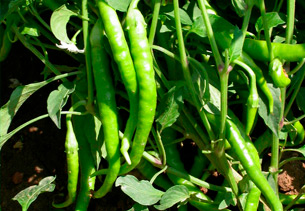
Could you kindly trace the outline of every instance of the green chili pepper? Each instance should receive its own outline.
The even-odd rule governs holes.
[[[119,136],[116,101],[115,98],[115,92],[111,76],[110,71],[107,54],[105,50],[102,42],[103,36],[103,28],[101,22],[97,21],[92,30],[90,34],[90,39],[92,58],[92,64],[95,83],[96,89],[97,100],[97,104],[99,109],[99,115],[102,123],[102,127],[107,154],[107,159],[109,166],[106,177],[104,181],[102,186],[94,193],[94,197],[98,198],[102,197],[109,192],[118,175],[120,168]]]
[[[121,169],[120,174],[124,174],[130,171],[140,162],[154,119],[156,107],[157,99],[156,84],[154,76],[153,60],[150,48],[147,37],[146,26],[144,18],[141,13],[136,7],[137,1],[133,1],[130,6],[127,13],[126,20],[126,25],[130,42],[131,52],[135,67],[136,73],[139,89],[139,99],[138,116],[137,127],[130,154],[131,161],[131,165],[126,164],[122,165]]]
[[[305,131],[303,125],[299,122],[301,121],[296,121],[293,125],[293,129],[295,130],[288,132],[291,142],[291,144],[287,143],[286,146],[294,146],[298,145],[304,141],[305,135]]]
[[[275,58],[279,58],[279,59],[291,62],[295,62],[299,61],[305,57],[305,44],[293,44],[275,43],[271,43],[272,50]],[[250,57],[256,60],[267,62],[269,62],[270,61],[269,54],[266,41],[249,39],[245,39],[243,49]]]
[[[263,73],[261,69],[257,66],[250,56],[243,52],[239,58],[237,59],[240,61],[244,63],[252,69],[255,74],[256,78],[256,81],[261,91],[264,93],[268,100],[269,104],[269,112],[272,113],[273,113],[274,102],[272,94],[267,84],[267,82],[263,75]]]
[[[87,116],[74,116],[73,121],[75,130],[75,134],[79,143],[79,151],[80,173],[80,187],[76,202],[75,211],[86,211],[90,202],[92,196],[91,191],[94,191],[95,181],[96,177],[90,177],[90,175],[96,171],[95,163],[92,155],[90,146],[85,133],[91,132],[91,131],[84,131],[84,125],[88,120]],[[77,96],[72,96],[72,102],[76,97]],[[94,128],[92,128],[92,132],[94,132]],[[94,116],[89,116],[92,117]]]
[[[71,118],[73,116],[69,113],[66,117],[66,124],[67,128],[65,145],[65,149],[67,156],[67,164],[68,180],[67,191],[68,189],[68,194],[65,201],[61,203],[57,204],[53,202],[52,205],[56,208],[62,208],[66,207],[70,205],[74,202],[76,197],[78,180],[79,168],[78,144],[74,131]]]
[[[227,119],[226,122],[226,137],[230,144],[234,152],[237,156],[243,167],[253,182],[261,191],[271,206],[273,210],[284,210],[277,196],[262,173],[260,169],[257,164],[258,156],[256,152],[253,152],[248,148],[252,146],[246,142],[238,128],[233,122],[234,121]],[[219,117],[218,117],[207,112],[207,116],[215,128],[218,128]]]
[[[298,195],[286,195],[281,193],[280,192],[279,197],[283,205],[287,205],[294,200],[297,196]],[[301,204],[305,204],[305,194],[303,194],[295,203],[296,205]]]
[[[128,45],[125,39],[124,33],[120,22],[117,15],[116,11],[112,8],[103,0],[97,0],[97,3],[99,10],[100,15],[105,28],[105,30],[113,55],[115,61],[118,66],[119,71],[127,92],[129,98],[130,108],[130,115],[127,121],[122,141],[121,152],[125,158],[126,162],[131,165],[131,162],[128,153],[129,146],[137,123],[138,101],[137,79],[135,71],[133,62],[130,54]]]
[[[271,77],[274,83],[277,87],[282,88],[286,87],[290,84],[291,80],[289,78],[283,67],[283,65],[279,58],[275,58],[270,62],[269,67],[269,74]]]

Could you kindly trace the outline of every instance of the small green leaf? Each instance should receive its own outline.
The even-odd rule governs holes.
[[[266,17],[268,25],[268,28],[272,28],[277,26],[281,24],[283,24],[286,22],[280,17],[279,13],[275,12],[268,12],[270,13],[266,13]],[[262,17],[259,17],[256,23],[255,24],[255,28],[257,32],[258,32],[264,29],[263,24]]]
[[[193,23],[190,30],[189,29],[189,33],[194,33],[203,38],[206,37],[207,37],[206,26],[205,28],[204,22],[202,16],[200,16],[196,18]]]
[[[219,115],[220,115],[221,98],[221,94],[219,90],[220,89],[218,89],[210,83],[209,85],[210,95],[210,101],[208,102],[204,105],[204,109],[208,112],[212,114]]]
[[[33,37],[38,37],[40,35],[38,29],[30,26],[25,25],[25,26],[22,27],[21,34],[26,35],[35,36]]]
[[[161,131],[167,127],[168,127],[175,123],[177,119],[180,115],[180,111],[181,107],[183,104],[183,99],[182,94],[183,96],[183,90],[179,87],[174,86],[164,95],[159,106],[158,106],[156,122],[158,122],[161,126],[160,131]]]
[[[171,207],[175,204],[181,202],[182,202],[189,198],[190,196],[188,189],[183,185],[175,185],[167,190],[162,197],[160,201],[160,205],[154,205],[155,208],[159,210],[163,210],[167,209]]]
[[[64,106],[66,103],[70,94],[73,92],[75,87],[70,83],[64,83],[60,85],[59,84],[58,90],[55,90],[51,92],[47,100],[47,107],[48,113],[50,117],[55,124],[60,130],[61,128],[61,111]]]
[[[122,12],[126,12],[128,9],[129,5],[131,1],[132,0],[117,1],[119,0],[105,0],[106,3],[113,8],[113,9],[118,10]]]
[[[274,106],[273,110],[274,110],[273,114],[270,113],[268,107],[268,101],[263,94],[259,94],[260,100],[259,98],[259,103],[258,114],[261,116],[265,123],[278,138],[279,136],[279,132],[278,134],[280,123],[280,117],[282,104],[280,98],[280,90],[279,88],[275,88],[272,84],[268,84],[268,86],[272,94],[274,101]]]
[[[155,189],[149,181],[145,180],[140,181],[135,177],[131,175],[127,175],[125,176],[121,176],[117,178],[115,185],[116,187],[121,186],[121,190],[135,201],[140,204],[142,205],[149,206],[154,204],[158,202],[161,198],[161,196],[165,193],[161,191],[156,189]]]
[[[31,203],[37,199],[38,195],[44,192],[53,192],[55,188],[55,184],[52,184],[52,182],[56,179],[52,175],[41,180],[38,185],[34,185],[27,188],[18,193],[13,199],[13,200],[17,200],[22,207],[23,209],[21,210],[27,210],[31,204]]]
[[[71,16],[77,16],[77,13],[74,12],[70,10],[65,6],[67,5],[63,5],[57,9],[53,12],[51,16],[50,25],[52,32],[57,39],[68,44],[72,44],[73,43],[69,38],[67,34],[67,24],[69,21]]]
[[[226,192],[224,198],[219,205],[218,209],[224,209],[231,205],[236,206],[237,202],[237,201],[233,193],[231,192]]]
[[[163,7],[161,7],[160,12],[160,14],[166,15],[168,17],[173,20],[175,19],[174,10],[173,6],[174,5],[170,4],[168,5],[167,5]],[[192,25],[192,21],[190,17],[186,11],[181,8],[179,8],[179,14],[181,21],[181,23],[185,25],[190,25],[188,26]]]
[[[300,87],[298,94],[297,92],[296,101],[297,105],[299,109],[300,110],[304,112],[305,114],[305,100],[304,102],[305,96],[305,87]]]
[[[238,27],[236,27],[234,31],[234,35],[229,49],[229,53],[230,63],[239,57],[242,51],[243,45],[243,34],[241,30],[240,31]]]

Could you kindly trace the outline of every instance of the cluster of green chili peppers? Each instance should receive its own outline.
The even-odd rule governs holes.
[[[299,195],[298,200],[280,193],[277,187],[272,186],[263,173],[261,161],[263,152],[271,147],[272,155],[269,173],[276,183],[279,169],[279,149],[301,145],[305,136],[302,118],[295,119],[290,109],[305,76],[305,69],[301,60],[305,58],[305,44],[293,44],[288,36],[286,44],[271,42],[270,35],[272,29],[268,27],[264,1],[233,0],[237,13],[244,18],[240,34],[240,47],[238,55],[232,54],[236,33],[236,27],[221,17],[206,0],[188,1],[184,9],[199,14],[191,30],[185,34],[189,28],[183,26],[187,21],[183,14],[178,0],[171,2],[131,0],[125,12],[119,12],[105,0],[88,1],[81,0],[82,39],[85,57],[72,56],[80,65],[82,72],[72,81],[64,80],[63,83],[73,83],[75,90],[71,95],[71,108],[66,117],[66,133],[65,150],[67,157],[67,169],[68,177],[66,198],[62,203],[53,202],[54,208],[64,208],[76,202],[75,210],[87,210],[91,199],[104,197],[112,188],[117,178],[136,170],[148,179],[156,177],[154,184],[166,190],[175,185],[184,185],[192,196],[187,200],[191,206],[199,210],[218,210],[223,201],[227,200],[225,193],[230,192],[236,206],[241,210],[254,211],[265,205],[275,211],[284,210],[283,205],[304,204],[303,196]],[[42,44],[20,39],[17,25],[27,17],[27,10],[21,10],[17,15],[13,13],[6,18],[5,27],[0,24],[0,62],[5,62],[16,35],[31,51],[49,65],[46,52],[44,56],[32,46]],[[256,40],[246,34],[252,10],[255,6],[260,11],[265,40]],[[177,147],[189,142],[194,143],[196,153],[192,167],[187,168]],[[42,5],[50,10],[55,11],[65,5],[73,5],[68,1],[42,0]],[[224,178],[224,186],[214,185],[206,182],[212,170],[217,170]],[[199,186],[218,192],[216,198],[204,193]],[[41,28],[41,33],[52,41],[56,40],[52,35]],[[203,26],[196,35],[191,35],[199,21]],[[295,71],[289,72],[289,65],[294,62],[299,62]],[[152,16],[142,13],[146,7],[153,11]],[[234,113],[234,105],[239,105],[243,112]],[[262,134],[258,121],[266,124]],[[286,93],[291,101],[285,109]],[[285,132],[289,135],[280,140],[279,135]],[[179,210],[189,209],[182,202]],[[220,210],[231,210],[229,205]],[[226,27],[217,27],[217,21]],[[82,115],[71,115],[78,111]],[[162,5],[166,8],[161,14]],[[203,37],[201,29],[207,34]],[[166,174],[160,174],[159,168]],[[34,15],[35,10],[29,7]],[[233,98],[235,103],[229,104]]]

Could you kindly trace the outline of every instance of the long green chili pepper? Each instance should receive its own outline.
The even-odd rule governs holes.
[[[275,58],[270,62],[269,67],[269,74],[271,77],[274,83],[277,87],[282,88],[287,87],[290,83],[291,81],[284,69],[283,66],[282,62],[277,58]]]
[[[189,172],[192,176],[200,178],[202,175],[204,171],[204,169],[208,167],[209,161],[205,155],[199,149],[197,150],[197,154],[194,158],[194,161],[192,166]]]
[[[66,134],[65,149],[67,156],[67,164],[68,180],[67,191],[68,189],[68,194],[65,201],[61,203],[57,204],[53,202],[52,205],[56,208],[62,208],[66,207],[70,205],[74,202],[76,197],[78,180],[79,168],[79,161],[78,146],[78,142],[75,135],[73,127],[71,117],[72,119],[72,114],[67,114],[66,117],[66,124],[67,130]]]
[[[288,133],[291,141],[291,144],[287,143],[286,146],[294,146],[298,145],[304,141],[305,135],[305,131],[303,125],[299,122],[301,121],[297,121],[293,124],[293,128],[294,130]]]
[[[305,44],[291,44],[275,43],[271,43],[272,50],[275,58],[283,59],[283,60],[291,62],[295,62],[299,61],[305,57]],[[268,62],[270,61],[269,54],[266,41],[257,40],[249,39],[245,39],[243,49],[249,56],[255,60],[263,61]]]
[[[135,67],[139,90],[139,99],[138,116],[137,127],[133,141],[131,150],[130,155],[131,161],[131,165],[126,164],[122,165],[121,169],[120,174],[124,174],[130,171],[140,162],[154,119],[156,107],[157,99],[156,85],[154,76],[153,61],[151,52],[146,33],[146,26],[144,18],[141,13],[136,7],[137,5],[137,1],[132,1],[128,10],[126,18],[126,24],[129,38],[130,42],[131,52]]]
[[[79,145],[79,152],[80,174],[80,187],[78,195],[76,201],[75,211],[85,211],[87,210],[92,196],[91,191],[94,190],[95,182],[96,177],[90,177],[90,175],[96,171],[95,163],[92,155],[90,146],[85,133],[91,132],[90,131],[84,131],[84,124],[86,124],[88,115],[86,116],[73,116],[73,123],[75,130],[75,134],[77,138]],[[72,95],[72,102],[78,99],[76,95]],[[92,128],[92,132],[96,132],[94,128]],[[94,117],[90,115],[90,117]]]
[[[117,110],[115,96],[115,92],[111,76],[110,71],[107,54],[105,50],[102,42],[103,36],[103,27],[100,21],[97,21],[92,30],[90,36],[92,59],[93,72],[95,81],[97,100],[97,104],[99,109],[99,113],[102,124],[102,127],[107,154],[107,160],[109,165],[106,177],[104,181],[102,186],[94,193],[94,197],[98,198],[102,197],[109,192],[118,175],[120,168],[119,136],[118,122],[117,115]]]
[[[130,108],[130,115],[127,121],[122,142],[121,148],[121,152],[125,159],[128,164],[132,164],[128,152],[128,151],[137,123],[138,101],[137,79],[135,71],[133,62],[130,54],[128,45],[126,41],[122,27],[117,15],[116,11],[112,8],[103,0],[97,0],[97,3],[99,10],[100,15],[105,28],[105,30],[113,55],[115,61],[118,66],[122,80],[126,89],[129,98]]]
[[[274,100],[271,92],[263,75],[263,73],[261,69],[257,66],[250,56],[243,52],[239,58],[238,59],[238,60],[243,62],[244,63],[252,69],[256,76],[256,81],[261,91],[264,93],[268,100],[269,104],[269,112],[272,113],[273,113]]]
[[[273,210],[283,210],[282,204],[270,185],[262,173],[255,160],[257,160],[257,152],[253,153],[244,139],[237,126],[233,122],[232,120],[227,119],[226,124],[226,137],[230,144],[234,152],[237,156],[243,167],[255,185],[260,189],[262,193],[265,197]],[[213,115],[207,112],[209,119],[215,128],[217,128],[217,119],[216,115]]]
[[[253,128],[258,108],[259,102],[259,97],[257,92],[256,81],[256,76],[253,70],[247,65],[243,63],[238,60],[236,60],[235,63],[241,66],[245,69],[249,76],[250,81],[249,88],[249,95],[247,100],[247,104],[245,119],[245,130],[248,136],[250,133]]]

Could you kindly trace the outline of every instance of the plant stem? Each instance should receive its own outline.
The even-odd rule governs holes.
[[[269,32],[268,21],[267,21],[265,5],[264,0],[259,0],[259,6],[263,22],[264,32],[265,38],[267,45],[267,49],[268,47],[270,62],[274,57],[274,56],[271,44],[271,40]]]
[[[192,100],[194,104],[207,131],[211,140],[215,140],[216,137],[206,116],[206,115],[195,94],[196,92],[192,82],[192,78],[191,77],[189,68],[185,49],[181,24],[179,13],[179,2],[178,0],[174,0],[174,8],[175,22],[178,41],[179,50],[180,54],[180,58],[184,77],[191,95],[192,99]]]
[[[293,37],[294,26],[295,14],[295,0],[287,0],[287,21],[286,34],[286,38],[285,43],[290,44],[291,44]]]
[[[91,54],[91,50],[89,38],[89,30],[88,17],[87,0],[82,0],[82,16],[84,17],[82,20],[83,39],[84,45],[85,54],[86,66],[87,77],[88,91],[88,97],[87,108],[89,112],[93,112],[94,111],[93,104],[94,99],[93,86],[93,75],[92,71]]]
[[[169,166],[168,166],[166,170],[169,173],[175,175],[179,177],[187,180],[195,184],[208,189],[211,190],[225,192],[232,192],[232,189],[228,187],[219,186],[211,184],[192,176],[186,173],[184,173],[176,169]],[[143,153],[143,158],[144,158],[155,166],[159,168],[164,168],[164,166],[162,166],[160,161],[159,160],[148,153],[146,152]]]
[[[198,0],[199,7],[201,11],[204,22],[206,29],[208,38],[211,45],[212,51],[215,58],[216,64],[219,71],[221,71],[223,67],[223,62],[221,58],[214,35],[213,30],[211,24],[209,20],[208,13],[205,4],[205,0]]]
[[[158,23],[159,13],[161,5],[161,0],[155,0],[154,3],[153,15],[151,24],[150,29],[148,40],[149,44],[152,45],[154,41],[154,39],[156,32],[157,25]]]

